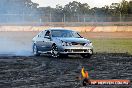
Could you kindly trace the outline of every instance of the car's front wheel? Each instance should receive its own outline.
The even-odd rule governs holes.
[[[55,58],[59,57],[58,47],[56,45],[52,45],[51,53],[52,57],[56,57]]]
[[[40,53],[38,53],[38,50],[36,45],[34,43],[33,48],[33,52],[34,56],[40,56]]]

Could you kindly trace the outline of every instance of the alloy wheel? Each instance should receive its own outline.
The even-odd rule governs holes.
[[[52,57],[56,57],[55,58],[59,56],[59,54],[58,49],[56,45],[53,45],[51,51],[51,53]]]

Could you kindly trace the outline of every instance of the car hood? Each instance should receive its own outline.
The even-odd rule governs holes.
[[[57,38],[53,38],[53,40],[60,40],[64,42],[72,42],[81,43],[85,43],[90,42],[90,41],[84,38],[65,38],[55,37]]]

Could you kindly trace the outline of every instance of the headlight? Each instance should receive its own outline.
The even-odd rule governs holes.
[[[62,45],[65,46],[71,46],[72,44],[73,43],[63,42],[62,40]]]
[[[92,42],[89,42],[84,45],[85,46],[92,46]]]

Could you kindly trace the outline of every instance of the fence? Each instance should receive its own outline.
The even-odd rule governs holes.
[[[50,25],[55,24],[59,22],[59,24],[61,23],[63,25],[67,24],[68,26],[70,21],[70,24],[71,22],[73,26],[76,22],[77,26],[79,24],[81,25],[86,24],[84,25],[91,24],[89,25],[94,24],[102,24],[102,22],[105,22],[106,24],[110,23],[119,24],[123,24],[121,23],[125,24],[132,25],[132,14],[120,16],[100,16],[94,15],[96,16],[82,15],[69,16],[63,15],[63,16],[52,14],[45,15],[41,14],[0,14],[0,24],[22,24],[26,25],[30,24],[43,25],[43,24],[47,25],[45,24]]]

